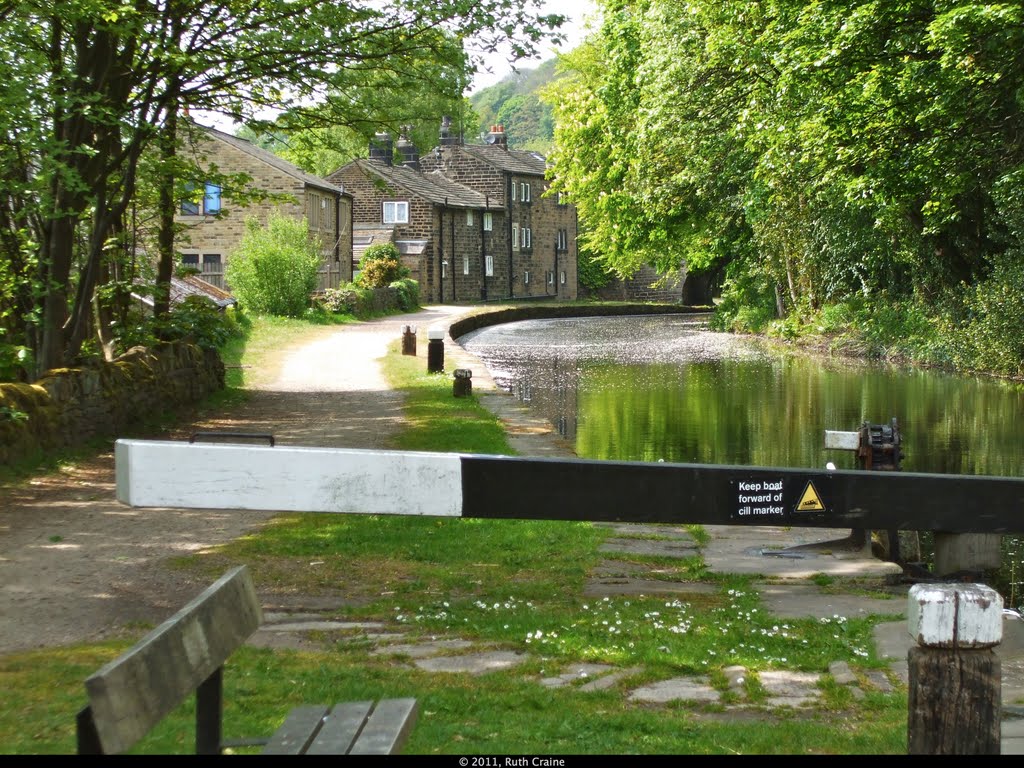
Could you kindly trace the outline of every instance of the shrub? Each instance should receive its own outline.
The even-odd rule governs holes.
[[[362,267],[360,281],[363,286],[370,288],[376,288],[388,286],[408,275],[408,270],[403,268],[397,259],[388,258],[370,260]]]
[[[396,290],[398,303],[400,309],[407,312],[413,311],[419,307],[419,296],[418,283],[414,280],[406,278],[391,283],[390,287]]]
[[[365,269],[367,265],[374,261],[390,259],[400,263],[400,253],[396,245],[392,243],[377,243],[366,248],[360,260],[359,265],[360,270]]]
[[[265,228],[254,219],[249,220],[246,226],[247,230],[239,246],[232,254],[226,268],[226,278],[238,300],[248,312],[293,317],[299,317],[310,304],[310,297],[317,284],[317,277],[321,259],[309,237],[305,221],[272,213]]]

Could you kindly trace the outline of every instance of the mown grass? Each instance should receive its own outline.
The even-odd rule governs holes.
[[[846,660],[858,671],[881,667],[870,638],[874,621],[887,617],[780,620],[763,607],[748,575],[703,579],[703,561],[657,562],[663,578],[680,581],[680,594],[670,599],[654,596],[585,598],[588,573],[602,559],[627,556],[599,552],[610,529],[586,523],[301,514],[280,516],[256,533],[180,560],[178,565],[213,579],[235,564],[248,564],[263,595],[320,595],[334,600],[337,618],[378,622],[412,640],[456,637],[527,655],[522,665],[484,675],[424,673],[401,653],[381,654],[349,633],[319,633],[322,650],[308,652],[243,648],[232,657],[225,672],[225,738],[269,735],[293,705],[413,695],[423,711],[405,751],[409,754],[906,754],[906,692],[870,693],[860,700],[825,676],[820,706],[810,710],[726,713],[722,706],[674,703],[657,707],[630,701],[628,691],[641,684],[683,675],[703,676],[730,698],[722,669],[735,663],[748,668],[747,696],[754,704],[765,701],[756,673],[774,668],[824,673],[831,661]],[[0,742],[9,754],[60,754],[74,751],[74,714],[84,704],[83,679],[142,635],[145,628],[129,627],[121,641],[12,654],[0,659],[5,705],[0,711]],[[499,422],[473,398],[453,398],[451,378],[423,372],[421,358],[404,357],[394,348],[384,363],[390,382],[405,392],[409,427],[396,439],[395,449],[512,454]],[[189,701],[132,751],[146,755],[191,751],[193,706]],[[542,686],[539,682],[581,662],[610,664],[626,673],[610,689],[590,692]],[[255,328],[246,352],[255,361],[282,327],[272,322]],[[707,532],[695,525],[694,539],[706,543]]]

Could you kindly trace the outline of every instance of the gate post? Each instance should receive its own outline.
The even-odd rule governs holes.
[[[910,588],[908,602],[908,630],[917,644],[908,651],[908,753],[933,755],[1001,754],[1001,670],[999,658],[993,650],[1002,640],[1002,598],[994,589],[981,584],[918,584]]]

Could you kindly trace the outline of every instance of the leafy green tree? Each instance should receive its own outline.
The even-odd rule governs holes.
[[[308,224],[304,221],[272,212],[265,227],[256,218],[246,221],[246,233],[225,267],[227,283],[243,308],[251,313],[295,317],[300,316],[310,305],[310,297],[316,287],[320,258],[317,249],[308,236]]]
[[[177,120],[186,109],[216,113],[244,123],[267,109],[284,110],[292,124],[364,126],[377,119],[375,99],[390,80],[464,79],[476,64],[463,53],[463,41],[482,49],[510,39],[516,56],[529,56],[557,27],[563,17],[540,14],[538,1],[402,0],[387,3],[305,0],[239,0],[214,6],[194,0],[67,0],[57,3],[34,0],[8,0],[0,5],[0,70],[6,87],[0,96],[5,172],[0,182],[5,211],[0,217],[4,283],[5,343],[32,347],[40,371],[73,361],[91,335],[97,290],[109,277],[111,263],[132,261],[131,222],[142,158],[152,150],[157,160],[152,177],[159,189],[158,258],[154,290],[158,313],[165,313],[173,260],[173,220],[181,170],[174,159],[183,136]]]

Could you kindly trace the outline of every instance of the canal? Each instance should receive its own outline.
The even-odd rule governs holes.
[[[903,471],[1024,477],[1024,384],[983,377],[955,376],[942,372],[776,351],[756,339],[709,331],[703,314],[526,320],[480,329],[458,339],[465,348],[484,361],[496,383],[551,421],[582,458],[629,461],[656,461],[784,467],[821,468],[831,461],[840,469],[856,469],[853,452],[824,449],[824,430],[853,431],[865,421],[885,425],[896,417],[902,434]],[[1004,537],[1004,569],[998,585],[1010,605],[1019,606],[1023,553],[1020,537]]]

